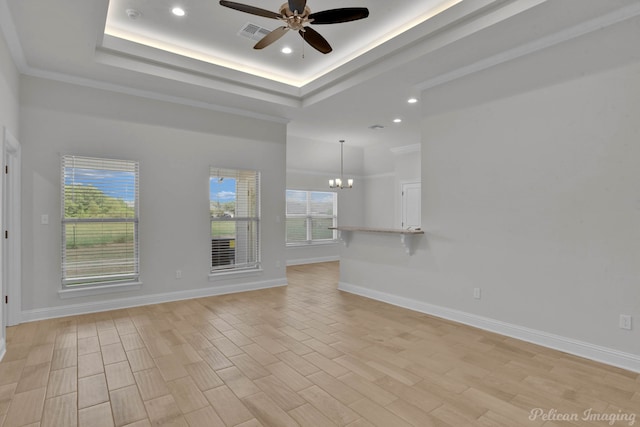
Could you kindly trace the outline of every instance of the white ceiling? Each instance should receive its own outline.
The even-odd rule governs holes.
[[[94,86],[213,109],[287,122],[289,136],[334,143],[341,138],[356,146],[383,144],[393,147],[418,143],[421,104],[407,105],[406,98],[499,64],[577,40],[608,27],[639,24],[640,0],[403,0],[307,0],[312,12],[341,7],[368,7],[370,17],[349,23],[313,26],[332,44],[334,51],[324,56],[307,45],[302,56],[303,39],[292,32],[264,50],[253,50],[254,41],[236,35],[248,21],[273,30],[280,22],[223,7],[213,0],[0,0],[0,26],[22,73]],[[278,11],[283,0],[237,0],[267,10]],[[186,8],[187,16],[178,19],[169,12],[175,4]],[[142,15],[134,21],[127,17],[126,9],[138,9]],[[295,51],[287,57],[279,50],[287,44]],[[380,131],[369,130],[369,126],[378,124],[386,127]],[[637,44],[622,39],[625,50]],[[391,122],[397,117],[403,118],[399,125]]]
[[[238,36],[239,30],[249,23],[265,28],[270,31],[282,26],[281,21],[248,14],[220,6],[218,0],[110,0],[105,32],[109,35],[156,47],[169,51],[284,83],[296,87],[301,87],[398,34],[424,21],[435,14],[461,0],[396,0],[392,2],[385,0],[312,0],[308,2],[311,12],[344,7],[367,7],[370,12],[369,18],[342,24],[311,26],[328,40],[333,48],[332,54],[325,55],[308,46],[298,34],[288,34],[264,50],[255,51],[251,48],[257,41]],[[278,13],[283,0],[248,0],[243,3]],[[176,17],[170,12],[174,5],[181,5],[186,12],[185,17]],[[138,10],[141,15],[136,19],[130,19],[127,10]],[[290,55],[281,54],[281,49],[286,46],[294,50]]]

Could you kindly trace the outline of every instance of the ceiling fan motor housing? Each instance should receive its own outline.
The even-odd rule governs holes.
[[[296,31],[303,29],[305,24],[311,22],[308,18],[311,13],[310,7],[306,6],[305,5],[304,12],[301,14],[291,11],[288,4],[284,3],[280,8],[280,14],[282,15],[282,19],[286,22],[289,29]]]
[[[305,24],[330,24],[355,21],[369,16],[368,8],[342,8],[326,10],[312,14],[310,9],[306,4],[306,0],[290,0],[280,7],[279,13],[244,4],[226,0],[220,0],[220,5],[233,9],[259,16],[282,21],[286,26],[279,27],[267,34],[255,45],[253,49],[261,49],[272,44],[283,36],[289,30],[293,30],[299,33],[307,43],[320,52],[326,54],[332,51],[331,45],[315,30]]]

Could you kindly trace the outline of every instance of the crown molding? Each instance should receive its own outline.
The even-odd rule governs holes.
[[[193,100],[188,98],[163,94],[155,91],[135,89],[127,86],[75,76],[68,74],[49,71],[30,66],[27,61],[14,24],[11,18],[11,14],[6,0],[0,0],[0,30],[4,37],[13,60],[20,74],[50,80],[119,93],[149,99],[225,113],[283,124],[287,124],[290,120],[285,118],[252,112],[244,109],[227,107],[222,105]]]
[[[331,178],[340,174],[335,172],[329,172],[306,170],[295,169],[287,168],[287,174],[292,173],[303,175],[312,176],[321,176],[327,178]],[[363,180],[381,178],[396,177],[396,173],[392,172],[386,172],[388,173],[383,173],[367,175],[358,175],[348,174],[350,178],[358,180]]]
[[[329,171],[324,171],[303,169],[299,169],[287,168],[286,172],[287,174],[292,173],[303,175],[314,176],[320,176],[324,177],[333,178],[341,172]],[[362,179],[367,178],[363,176],[346,173],[354,179]]]
[[[17,31],[11,18],[11,14],[6,0],[0,0],[0,30],[2,33],[8,46],[10,53],[16,66],[20,72],[24,72],[28,66],[18,35]]]
[[[414,91],[421,92],[490,68],[534,53],[574,39],[635,17],[640,16],[640,2],[639,2],[598,17],[519,46],[481,60],[467,66],[462,67],[426,80],[414,86]]]
[[[23,75],[71,84],[128,95],[159,101],[224,113],[232,114],[245,117],[283,124],[287,124],[290,120],[286,118],[262,114],[239,108],[227,107],[222,105],[193,100],[188,98],[163,94],[159,92],[146,90],[136,89],[123,85],[85,78],[62,73],[53,72],[27,66],[25,71],[21,71]]]
[[[394,178],[396,177],[396,173],[394,172],[388,172],[384,173],[374,174],[364,176],[363,179],[369,179],[388,178]]]
[[[387,71],[400,62],[412,60],[492,25],[550,0],[518,0],[511,2],[492,0],[479,0],[475,2],[462,2],[433,18],[428,26],[418,26],[377,48],[387,52],[377,59],[372,59],[373,51],[331,73],[332,79],[326,76],[295,93],[282,94],[277,91],[258,96],[259,99],[292,108],[304,108],[356,84]],[[129,87],[123,84],[101,82],[93,79],[46,71],[30,66],[26,58],[13,22],[7,0],[0,0],[0,26],[17,69],[21,74],[55,80],[162,101],[280,123],[289,123],[288,119],[267,114],[251,112],[243,108],[233,108],[180,96],[166,95],[156,90],[142,90]],[[414,85],[411,92],[421,92],[573,39],[640,15],[640,3],[636,2],[606,14],[476,62],[430,78]],[[188,70],[180,69],[161,70],[161,64],[152,61],[143,65],[161,77],[185,81],[185,77],[196,78],[194,84],[217,90],[228,91],[229,87],[215,87],[229,82],[216,82],[199,73],[190,74]],[[127,60],[98,49],[96,53],[101,61],[123,61]],[[253,88],[239,88],[249,96],[257,96]]]
[[[393,154],[398,155],[412,153],[421,152],[421,144],[414,144],[410,145],[390,148],[390,150]]]

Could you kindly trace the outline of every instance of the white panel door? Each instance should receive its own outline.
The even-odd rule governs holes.
[[[421,182],[402,183],[402,222],[401,226],[404,230],[410,228],[415,229],[421,227]]]

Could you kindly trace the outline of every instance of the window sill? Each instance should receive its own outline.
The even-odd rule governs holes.
[[[263,269],[260,268],[256,269],[237,270],[225,271],[221,271],[213,273],[209,273],[209,281],[211,282],[224,279],[242,277],[248,277],[261,275],[263,273]]]
[[[330,241],[313,242],[291,243],[287,243],[286,246],[287,247],[295,248],[300,247],[321,246],[330,245],[336,245],[340,242],[337,240],[332,240]]]
[[[141,288],[142,282],[137,282],[121,283],[117,284],[101,285],[92,285],[75,288],[64,289],[58,290],[59,298],[64,299],[105,294],[118,292],[131,291],[137,290]]]

